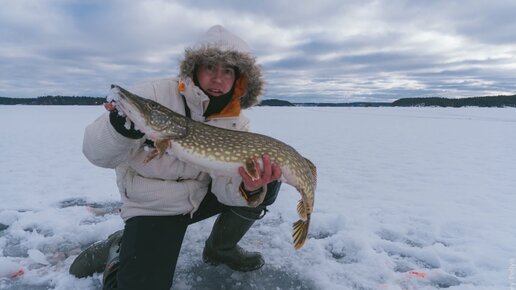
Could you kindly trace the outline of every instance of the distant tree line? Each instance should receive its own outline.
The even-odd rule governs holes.
[[[374,107],[387,106],[391,106],[392,103],[383,102],[362,102],[340,103],[318,103],[314,102],[306,103],[293,103],[288,101],[276,99],[267,99],[260,102],[259,106],[292,106],[315,107]]]
[[[386,102],[351,102],[349,103],[294,103],[295,106],[320,107],[388,107],[392,106],[392,103]]]
[[[271,99],[262,101],[260,105],[265,106],[301,106],[334,107],[404,107],[421,107],[425,106],[442,107],[462,107],[466,106],[487,107],[516,107],[516,95],[510,96],[496,96],[474,97],[455,99],[438,97],[416,98],[405,98],[399,99],[393,102],[362,102],[340,103],[293,103],[283,100]]]
[[[35,98],[12,98],[0,97],[0,104],[5,105],[99,105],[105,102],[106,98],[98,97],[76,96],[42,96]]]
[[[273,99],[265,99],[267,100],[263,100],[257,105],[262,106],[295,106],[294,104],[290,102],[285,100]]]
[[[271,99],[263,100],[259,106],[307,106],[330,107],[388,107],[392,106],[403,107],[425,106],[450,107],[462,107],[466,106],[487,107],[516,107],[516,95],[511,96],[506,96],[474,97],[454,99],[438,97],[418,98],[404,98],[391,102],[362,102],[340,103],[319,103],[315,102],[309,103],[293,103],[285,100]],[[42,96],[35,98],[12,98],[0,97],[0,105],[100,105],[104,103],[106,99],[105,97],[69,96]]]
[[[406,107],[421,106],[453,107],[475,106],[478,107],[516,107],[516,94],[511,96],[502,96],[480,97],[474,97],[454,99],[437,97],[421,98],[405,98],[397,100],[392,103],[393,106],[402,106]]]

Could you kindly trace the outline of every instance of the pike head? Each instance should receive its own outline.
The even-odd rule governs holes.
[[[188,133],[188,120],[183,116],[154,101],[144,98],[132,93],[117,85],[111,85],[112,92],[115,96],[114,100],[116,104],[116,108],[127,116],[135,124],[135,128],[144,133],[153,140],[176,139],[185,137]]]

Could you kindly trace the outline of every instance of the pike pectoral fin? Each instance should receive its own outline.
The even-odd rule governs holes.
[[[246,162],[244,168],[247,174],[251,177],[253,181],[259,179],[260,177],[257,167],[255,159],[251,158],[248,158]]]
[[[293,224],[293,240],[294,248],[297,250],[301,248],[304,244],[306,240],[308,232],[309,220],[309,216],[306,221],[302,220],[299,220]]]
[[[158,159],[162,157],[166,151],[166,150],[170,145],[171,140],[169,139],[161,139],[163,140],[158,140],[154,141],[154,143],[155,149],[154,149],[149,153],[143,163],[147,163],[153,159],[157,157],[158,157]]]
[[[154,159],[155,157],[159,155],[159,153],[157,149],[153,149],[153,150],[149,152],[149,153],[146,157],[143,162],[146,164],[147,163]]]

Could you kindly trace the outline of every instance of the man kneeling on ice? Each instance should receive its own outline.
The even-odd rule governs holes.
[[[104,106],[109,110],[86,128],[83,147],[84,154],[95,165],[116,170],[117,180],[122,202],[121,215],[125,222],[124,229],[114,233],[105,240],[94,244],[85,250],[75,259],[70,268],[70,273],[77,277],[85,277],[104,270],[103,289],[170,289],[179,253],[188,225],[219,214],[203,250],[203,261],[213,265],[224,264],[237,271],[250,271],[258,269],[265,264],[260,253],[247,251],[236,245],[256,220],[262,218],[266,211],[266,207],[275,201],[280,187],[281,168],[270,161],[268,156],[262,156],[263,167],[259,179],[252,178],[241,168],[239,177],[227,177],[213,176],[201,171],[169,154],[145,162],[148,154],[144,147],[153,147],[154,143],[117,112],[116,104],[108,103]],[[263,83],[261,71],[245,42],[220,26],[213,26],[198,43],[187,49],[177,78],[166,78],[144,83],[130,90],[137,95],[154,100],[167,107],[192,119],[223,128],[247,131],[249,122],[241,111],[256,104],[262,91]],[[246,199],[257,194],[262,202],[256,207],[248,207]]]

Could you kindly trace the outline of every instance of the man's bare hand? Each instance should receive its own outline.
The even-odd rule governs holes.
[[[281,167],[271,161],[269,156],[265,154],[262,156],[263,170],[261,170],[258,161],[255,161],[256,172],[258,173],[259,178],[253,180],[253,179],[246,171],[243,166],[239,168],[239,172],[242,178],[244,184],[244,188],[248,191],[254,191],[265,186],[269,183],[280,179],[282,174]]]

